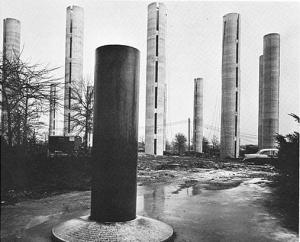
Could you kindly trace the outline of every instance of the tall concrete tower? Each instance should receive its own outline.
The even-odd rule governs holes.
[[[9,60],[10,60],[15,57],[19,57],[20,53],[20,35],[21,25],[19,20],[11,18],[7,18],[3,20],[3,57],[8,59]]]
[[[64,136],[72,135],[72,101],[71,97],[72,93],[72,86],[74,82],[78,82],[82,78],[83,68],[83,45],[84,23],[84,15],[83,8],[76,6],[69,6],[66,11],[66,34],[65,57],[65,83],[64,106]]]
[[[239,155],[240,129],[240,79],[240,30],[241,26],[240,21],[240,15],[236,13],[229,13],[223,17],[223,42],[222,65],[222,100],[221,123],[221,141],[220,158],[237,158]]]
[[[277,33],[272,33],[264,36],[263,51],[263,75],[264,79],[263,88],[263,98],[262,133],[262,148],[273,148],[275,145],[275,141],[274,137],[279,131],[279,92],[280,70],[280,35]]]
[[[15,58],[18,58],[20,54],[20,42],[21,24],[19,20],[11,18],[7,18],[3,20],[3,61],[6,60],[11,61]],[[5,103],[6,103],[3,97],[3,93],[2,90],[4,90],[6,85],[2,85],[1,88],[1,93],[0,97],[2,105],[0,109],[1,124],[0,125],[0,134],[1,136],[6,129],[4,126],[6,122],[7,114],[7,108]],[[3,76],[4,80],[6,75],[4,71]]]
[[[49,136],[51,136],[55,135],[56,125],[56,103],[57,99],[56,94],[56,86],[53,84],[51,84],[50,87],[50,105],[49,122]]]
[[[262,149],[262,136],[263,138],[262,131],[263,113],[263,85],[264,81],[263,68],[263,56],[262,54],[259,58],[259,105],[258,122],[258,145],[259,149]]]
[[[166,26],[166,6],[162,3],[151,3],[148,7],[147,45],[147,60],[146,83],[146,108],[145,131],[145,152],[148,154],[163,155],[164,145],[164,128],[165,106],[165,84],[166,72],[165,68],[166,64],[165,48]]]
[[[194,151],[200,153],[202,153],[203,129],[203,79],[201,78],[195,78],[194,81],[194,108],[193,129],[193,141]]]

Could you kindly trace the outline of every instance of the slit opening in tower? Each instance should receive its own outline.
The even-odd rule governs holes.
[[[159,31],[159,9],[157,9],[156,12],[156,30]]]
[[[72,37],[70,37],[70,58],[72,58]]]
[[[235,116],[235,138],[237,138],[237,116]]]
[[[157,108],[157,99],[158,91],[158,87],[155,87],[155,108]]]
[[[68,99],[69,103],[69,110],[71,107],[71,87],[69,87],[69,101]]]
[[[53,122],[53,129],[55,129],[55,119]]]
[[[237,40],[239,40],[239,16],[237,19]]]
[[[223,28],[223,43],[222,44],[223,48],[222,49],[224,54],[224,48],[225,36],[226,22],[227,21],[224,21]]]
[[[157,139],[154,139],[154,153],[156,156],[157,152]]]
[[[68,113],[68,133],[70,133],[70,113]]]
[[[158,80],[158,61],[156,61],[155,64],[155,81],[157,84]]]
[[[234,157],[237,158],[237,142],[235,139],[234,147],[235,145],[234,150]]]
[[[70,22],[70,33],[72,33],[72,19]]]
[[[235,105],[236,103],[235,107],[235,111],[238,112],[238,93],[236,90],[236,101]]]
[[[154,118],[154,134],[157,134],[157,113],[155,113]]]
[[[69,66],[69,83],[71,83],[71,78],[72,68],[72,64],[70,61]]]
[[[156,57],[158,57],[158,35],[156,35]]]
[[[239,46],[237,42],[236,44],[236,62],[238,65],[238,50]]]
[[[236,67],[236,87],[238,87],[238,67]]]

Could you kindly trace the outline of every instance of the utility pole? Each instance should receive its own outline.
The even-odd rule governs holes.
[[[188,118],[188,150],[190,153],[190,118]]]

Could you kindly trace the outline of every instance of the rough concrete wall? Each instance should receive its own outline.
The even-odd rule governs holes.
[[[166,72],[165,67],[166,63],[165,50],[166,20],[166,6],[162,3],[151,3],[148,7],[147,45],[147,59],[146,82],[146,107],[145,130],[145,152],[148,154],[152,154],[163,155],[164,145],[164,134],[165,100],[165,84]],[[157,105],[155,108],[155,90],[157,87]],[[156,153],[154,147],[154,145],[156,139]],[[155,125],[155,114],[157,117],[157,121]],[[157,80],[156,77],[156,67],[157,69]],[[159,17],[157,19],[157,12]],[[158,31],[157,28],[157,22],[158,24]],[[156,126],[156,133],[155,130],[155,126]]]
[[[276,33],[272,33],[264,36],[263,59],[264,62],[263,67],[264,78],[263,91],[263,124],[262,126],[263,132],[262,144],[263,148],[271,148],[275,146],[275,141],[274,137],[279,131],[279,91],[280,69],[280,35]]]
[[[18,57],[20,54],[20,35],[21,25],[19,20],[11,18],[7,18],[3,20],[3,56],[10,60],[15,57]]]
[[[66,34],[65,57],[65,78],[64,117],[64,135],[72,135],[72,129],[69,133],[69,113],[72,119],[72,101],[69,107],[70,91],[71,83],[80,81],[82,79],[83,65],[83,50],[84,18],[83,20],[84,14],[83,8],[76,6],[69,6],[66,11]],[[72,123],[70,126],[72,127]]]
[[[50,90],[50,106],[49,123],[49,135],[55,135],[56,123],[56,88],[53,83],[52,85],[51,83]]]
[[[195,78],[194,81],[194,108],[193,129],[193,141],[194,151],[201,153],[202,153],[203,129],[203,79],[201,78]]]
[[[263,56],[262,54],[259,58],[259,105],[258,122],[258,145],[259,149],[262,149],[262,129],[263,111]]]
[[[221,158],[237,158],[239,155],[240,131],[240,92],[241,88],[240,81],[240,33],[241,24],[240,23],[240,15],[236,13],[231,13],[223,16],[223,42],[222,65],[222,91],[221,126],[221,147],[220,154]]]

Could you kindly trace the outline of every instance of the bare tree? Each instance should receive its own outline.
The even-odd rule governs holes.
[[[84,138],[83,136],[85,150],[88,146],[88,139],[89,135],[92,131],[93,123],[93,111],[94,93],[94,89],[89,78],[85,78],[80,80],[79,82],[73,82],[71,89],[72,91],[71,98],[72,96],[72,103],[71,107],[72,109],[73,115],[71,115],[72,130],[77,132],[79,134],[84,133]]]
[[[61,78],[55,78],[53,73],[57,68],[51,68],[38,64],[30,64],[23,61],[17,56],[11,59],[1,58],[0,68],[1,82],[1,92],[2,98],[1,102],[2,110],[2,136],[7,142],[10,148],[11,147],[16,144],[26,144],[30,135],[34,129],[42,125],[40,119],[41,115],[48,111],[49,93],[50,84],[58,85],[57,81]]]

